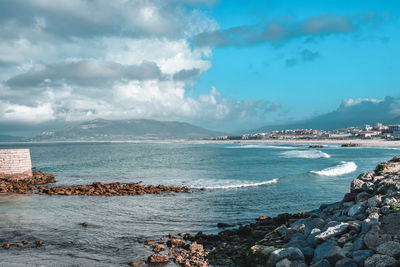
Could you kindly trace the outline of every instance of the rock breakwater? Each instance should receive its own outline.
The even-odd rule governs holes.
[[[22,180],[15,180],[11,177],[0,177],[0,193],[7,193],[26,194],[31,193],[39,185],[47,184],[51,183],[55,183],[56,181],[54,174],[48,174],[41,171],[33,171],[33,174],[31,178]]]
[[[200,265],[191,265],[190,261],[181,261],[181,253],[175,254],[170,251],[170,255],[175,255],[175,262],[185,266],[288,266],[341,267],[348,266],[381,267],[400,266],[400,158],[396,157],[389,161],[379,164],[375,170],[367,173],[360,174],[350,185],[350,192],[345,195],[342,201],[329,204],[322,204],[319,209],[297,214],[282,214],[273,218],[261,216],[253,223],[236,228],[222,231],[215,235],[207,235],[200,232],[189,238],[191,244],[187,243],[181,248],[182,254],[188,253],[190,244],[201,245],[203,249],[202,256],[206,256]]]

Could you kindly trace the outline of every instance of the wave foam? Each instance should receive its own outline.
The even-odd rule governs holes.
[[[308,158],[312,159],[319,158],[328,158],[332,157],[328,154],[324,152],[317,150],[292,150],[294,151],[289,151],[281,153],[282,157],[289,158]]]
[[[312,173],[323,176],[337,176],[342,175],[353,172],[357,169],[357,165],[353,162],[351,162],[341,161],[338,165],[331,167],[318,171],[309,171]]]
[[[296,147],[285,146],[271,145],[259,145],[253,144],[255,145],[246,145],[228,146],[224,148],[235,149],[253,148],[270,149],[270,148],[277,149],[296,149]]]
[[[260,182],[241,181],[243,182],[241,183],[237,183],[240,181],[234,181],[230,180],[224,181],[221,184],[221,180],[216,182],[211,185],[199,186],[191,186],[191,188],[200,189],[231,189],[247,187],[254,187],[271,184],[274,184],[278,182],[277,178],[274,179]]]

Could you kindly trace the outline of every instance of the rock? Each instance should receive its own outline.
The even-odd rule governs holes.
[[[307,267],[307,264],[303,261],[291,261],[285,258],[285,259],[282,260],[278,262],[275,266],[276,267]]]
[[[318,246],[317,247],[314,252],[314,257],[312,261],[313,262],[315,263],[323,259],[325,259],[329,261],[331,265],[334,265],[336,261],[337,261],[346,257],[342,249],[338,246],[336,242],[332,240],[325,242]]]
[[[353,192],[354,193],[349,193],[345,194],[344,198],[343,199],[344,202],[350,202],[355,201],[355,200],[357,193]]]
[[[168,240],[167,243],[168,247],[175,248],[179,248],[185,246],[186,242],[182,240],[178,239],[170,239],[172,240]]]
[[[81,224],[83,227],[87,227],[88,225],[88,223],[86,221]]]
[[[312,265],[310,266],[313,267],[329,267],[333,266],[329,263],[329,261],[325,259],[321,260],[319,262],[315,263]]]
[[[374,192],[375,190],[375,185],[371,182],[365,182],[362,186],[362,190],[366,192]]]
[[[231,225],[226,223],[219,222],[217,225],[218,228],[223,228],[232,227],[235,225]]]
[[[153,247],[153,251],[157,253],[165,249],[165,246],[161,244],[158,244]]]
[[[377,248],[377,252],[381,254],[387,255],[395,258],[399,258],[400,256],[400,243],[393,241],[389,241],[378,246]]]
[[[154,241],[152,240],[146,240],[144,243],[144,245],[152,245]]]
[[[11,247],[10,243],[6,243],[1,246],[5,249],[9,249]]]
[[[382,201],[382,196],[378,195],[376,195],[368,199],[367,203],[368,207],[377,207]]]
[[[194,242],[190,244],[189,249],[192,254],[198,252],[202,252],[204,249],[202,244],[198,244],[197,242]]]
[[[154,254],[150,256],[149,255],[148,261],[151,263],[168,263],[169,259],[168,260],[168,255],[164,254]]]
[[[317,228],[313,228],[315,229],[312,229],[309,235],[306,240],[308,244],[312,247],[315,247],[316,243],[316,240],[315,238],[320,232],[321,234],[321,230]]]
[[[22,247],[24,245],[20,243],[19,244],[18,242],[17,247]]]
[[[382,214],[386,215],[390,213],[390,206],[388,205],[384,205],[386,206],[381,207],[381,210]]]
[[[304,256],[299,248],[289,247],[290,248],[286,248],[278,249],[272,252],[271,253],[268,260],[267,265],[268,266],[275,266],[276,263],[281,260],[285,258],[289,259],[290,260],[304,260]]]
[[[23,239],[22,244],[27,245],[30,243],[26,240],[24,240]]]
[[[36,246],[39,246],[43,245],[43,241],[39,240],[35,242]]]
[[[391,236],[387,234],[382,234],[377,230],[373,228],[365,234],[364,238],[364,242],[367,248],[375,250],[378,246],[384,243],[392,240]]]
[[[364,241],[362,237],[360,237],[356,239],[353,243],[353,251],[364,249],[365,247]]]
[[[260,216],[255,220],[260,221],[262,221],[267,219],[267,216]]]
[[[357,263],[353,260],[348,258],[343,258],[345,259],[342,259],[336,262],[335,267],[358,267]]]
[[[349,224],[347,223],[341,223],[337,225],[330,227],[325,231],[315,236],[316,242],[319,243],[320,243],[329,239],[332,237],[343,234],[345,232],[348,230]]]
[[[266,262],[270,254],[277,249],[276,247],[271,246],[255,245],[250,248],[250,254],[255,255],[253,256],[265,259]]]
[[[365,260],[374,254],[375,253],[371,250],[370,250],[364,249],[366,250],[359,250],[353,251],[352,256],[353,260],[360,266],[363,266]]]
[[[362,191],[362,187],[365,182],[360,179],[354,179],[351,183],[351,193],[355,193],[360,192]]]
[[[147,264],[143,261],[139,261],[141,262],[132,262],[131,261],[130,266],[141,266]]]
[[[372,195],[366,192],[362,192],[358,194],[357,193],[356,199],[356,203],[367,201]]]
[[[299,248],[302,252],[304,256],[306,262],[311,262],[312,259],[314,254],[314,249],[310,247],[306,246],[305,247],[303,246],[304,247],[299,247]]]
[[[348,216],[353,217],[357,214],[363,211],[364,207],[363,203],[358,203],[354,205],[349,209],[348,214]]]
[[[370,257],[365,260],[364,265],[366,267],[393,267],[397,266],[397,263],[395,258],[385,255],[376,254]]]

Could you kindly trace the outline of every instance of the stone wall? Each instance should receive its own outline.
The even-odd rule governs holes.
[[[30,153],[30,149],[0,149],[0,177],[4,177],[7,178],[12,177],[15,179],[21,179],[32,176],[32,169]]]

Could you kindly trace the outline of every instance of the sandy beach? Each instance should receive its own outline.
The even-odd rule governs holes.
[[[362,147],[400,147],[400,140],[391,141],[379,139],[363,139],[341,140],[324,139],[314,140],[276,140],[265,139],[261,140],[212,140],[206,141],[212,143],[254,143],[277,144],[302,144],[300,145],[327,144],[325,145],[334,144],[356,144]],[[205,142],[202,139],[201,142]]]

